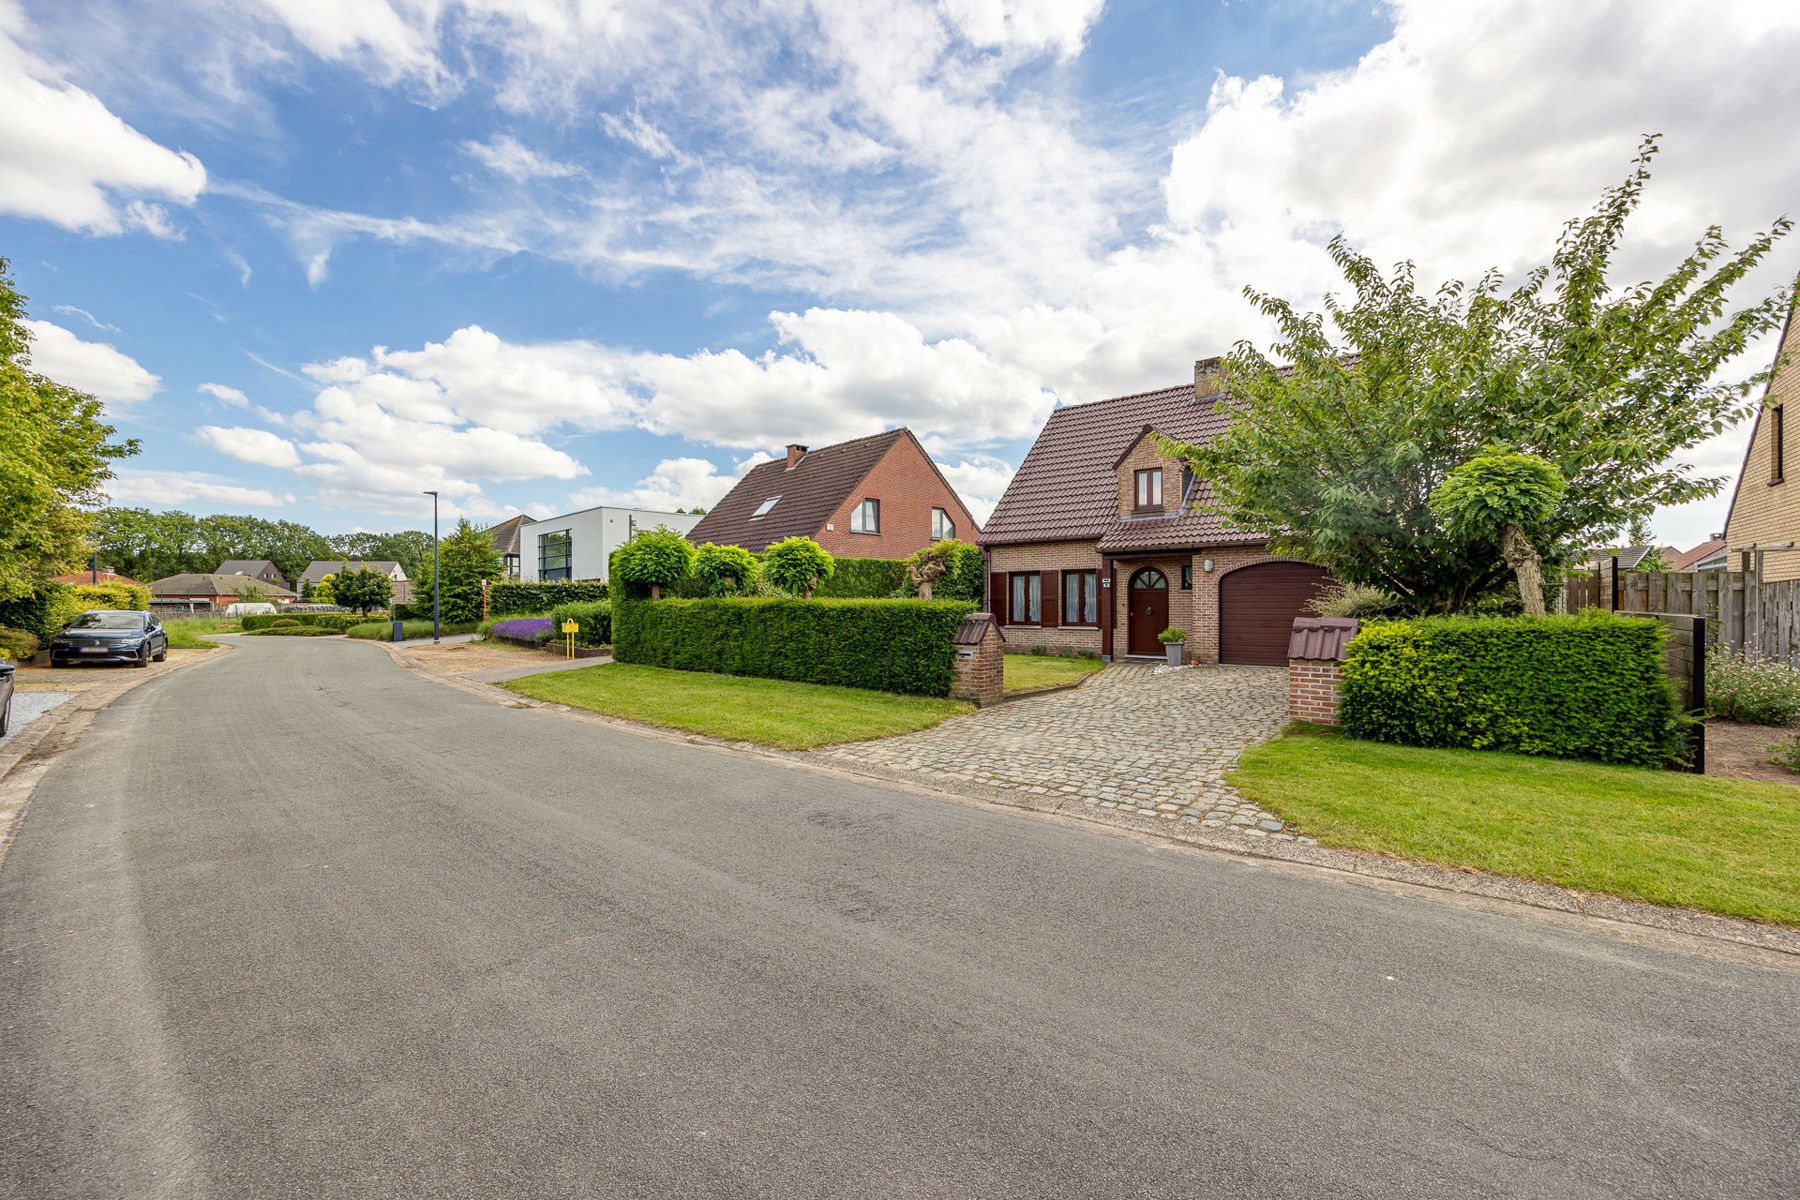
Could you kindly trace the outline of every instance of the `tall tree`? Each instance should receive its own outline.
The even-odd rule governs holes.
[[[369,568],[357,568],[341,573],[333,582],[334,602],[341,607],[356,608],[365,616],[373,609],[385,607],[391,598],[392,584],[388,576]]]
[[[136,439],[114,440],[115,428],[105,422],[102,405],[95,397],[54,381],[30,368],[31,332],[25,324],[26,300],[13,286],[6,260],[0,257],[0,600],[18,599],[36,592],[45,578],[75,566],[85,555],[90,519],[84,509],[104,500],[103,486],[113,475],[112,462],[139,452]]]
[[[442,571],[441,598],[441,617],[445,623],[477,621],[482,617],[482,583],[504,577],[503,565],[488,533],[462,518],[452,533],[442,539],[440,549]],[[426,556],[421,565],[419,584],[414,590],[412,603],[420,612],[429,612],[432,599],[431,557]]]
[[[1247,342],[1238,345],[1227,362],[1229,428],[1207,446],[1164,443],[1212,486],[1208,505],[1236,528],[1266,533],[1277,550],[1319,563],[1343,581],[1387,587],[1418,611],[1450,611],[1504,583],[1511,572],[1491,537],[1446,529],[1429,500],[1449,472],[1490,445],[1507,445],[1550,462],[1566,486],[1540,530],[1544,558],[1554,566],[1582,547],[1602,544],[1658,507],[1713,496],[1726,481],[1671,462],[1672,456],[1741,420],[1752,409],[1751,388],[1767,374],[1720,382],[1721,370],[1750,340],[1776,327],[1796,296],[1790,286],[1733,311],[1727,296],[1792,225],[1785,217],[1733,254],[1716,226],[1666,278],[1618,289],[1607,281],[1628,218],[1641,201],[1656,144],[1646,140],[1626,181],[1606,191],[1592,215],[1567,223],[1549,262],[1507,293],[1498,272],[1421,294],[1410,262],[1387,274],[1338,237],[1329,250],[1350,288],[1348,297],[1327,296],[1324,314],[1302,312],[1274,295],[1246,288],[1246,295],[1279,328],[1275,362]]]

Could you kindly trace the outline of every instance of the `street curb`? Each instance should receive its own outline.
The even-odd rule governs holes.
[[[497,685],[472,682],[432,670],[379,642],[399,664],[428,678],[506,707],[537,709],[647,737],[761,759],[838,777],[877,783],[925,796],[1031,814],[1185,848],[1321,872],[1360,881],[1454,895],[1482,903],[1529,908],[1603,926],[1638,928],[1783,956],[1783,960],[1800,960],[1800,929],[1630,900],[1464,868],[1218,830],[1206,830],[1171,817],[1158,819],[1094,809],[1069,797],[968,784],[950,785],[900,770],[821,759],[825,751],[786,751],[667,729],[518,695]]]

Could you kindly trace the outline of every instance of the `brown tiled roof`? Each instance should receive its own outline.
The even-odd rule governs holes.
[[[67,584],[87,584],[95,582],[92,572],[85,571],[51,577],[51,582]],[[97,582],[103,584],[123,584],[131,586],[144,586],[135,580],[112,571],[102,570],[98,573]]]
[[[1687,571],[1695,569],[1697,564],[1724,549],[1727,543],[1722,539],[1711,539],[1683,553],[1673,556],[1671,569],[1675,571]]]
[[[260,594],[273,597],[294,596],[293,592],[285,588],[258,580],[251,576],[235,574],[227,575],[212,573],[188,573],[176,575],[153,581],[147,585],[152,596],[210,596]]]
[[[900,439],[913,437],[907,429],[901,428],[808,451],[791,469],[785,458],[756,466],[716,504],[686,536],[694,543],[734,544],[756,553],[789,536],[814,536],[888,450]],[[752,515],[765,501],[778,495],[781,501],[762,519]]]
[[[495,525],[487,530],[493,542],[495,552],[504,556],[508,555],[517,556],[520,552],[520,531],[523,524],[532,522],[532,517],[522,514]]]
[[[1147,426],[1160,433],[1190,442],[1205,442],[1221,433],[1229,420],[1218,406],[1229,401],[1229,392],[1197,400],[1192,385],[1186,385],[1061,408],[1053,412],[983,530],[983,545],[1052,540],[1097,540],[1102,551],[1262,542],[1263,535],[1230,530],[1211,514],[1185,507],[1178,515],[1154,518],[1119,516],[1115,464]],[[1203,502],[1211,497],[1206,484],[1200,483],[1193,498]]]

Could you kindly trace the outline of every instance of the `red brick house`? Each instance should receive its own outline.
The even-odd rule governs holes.
[[[1226,426],[1222,362],[1212,359],[1196,363],[1194,384],[1065,407],[1052,414],[990,518],[980,539],[988,558],[991,609],[1003,626],[1008,645],[1092,650],[1110,658],[1163,656],[1157,634],[1169,627],[1186,629],[1189,662],[1284,664],[1292,621],[1329,578],[1321,568],[1268,553],[1263,535],[1231,529],[1194,505],[1209,494],[1180,462],[1159,453],[1152,432],[1189,442],[1205,442]]]
[[[946,536],[974,542],[980,528],[911,431],[902,428],[817,449],[789,444],[785,459],[755,466],[686,536],[694,543],[734,544],[756,553],[789,536],[808,536],[836,556],[900,559]]]

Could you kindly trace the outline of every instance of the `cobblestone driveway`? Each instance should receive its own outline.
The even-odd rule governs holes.
[[[823,750],[826,756],[892,770],[916,772],[937,778],[1077,800],[1089,806],[1285,839],[1293,837],[1278,818],[1244,801],[1222,778],[1246,748],[1274,736],[1286,721],[1287,673],[1282,669],[1214,666],[1159,672],[1146,665],[1115,663],[1074,690],[1011,702],[952,719],[928,731]]]

